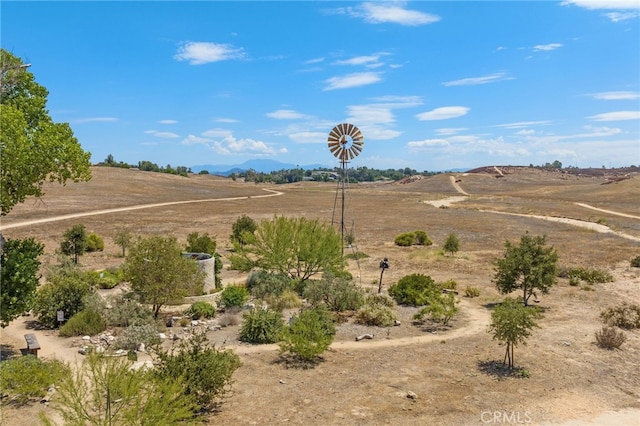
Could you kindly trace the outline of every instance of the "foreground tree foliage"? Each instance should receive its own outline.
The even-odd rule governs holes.
[[[23,240],[9,239],[3,244],[0,259],[0,326],[4,328],[15,318],[31,309],[40,277],[39,272],[40,262],[38,258],[43,254],[44,246],[31,237]]]
[[[0,363],[0,382],[2,385],[2,393],[9,398],[3,402],[10,402],[19,404],[23,404],[40,399],[46,395],[49,388],[53,383],[57,383],[70,374],[70,369],[60,361],[56,360],[42,360],[32,355],[27,355],[5,360]]]
[[[200,423],[194,413],[198,409],[194,398],[184,392],[181,381],[165,379],[148,370],[131,368],[132,364],[127,358],[106,356],[99,354],[90,354],[79,368],[72,374],[68,374],[59,384],[53,399],[53,408],[58,411],[66,424],[71,425],[154,425],[162,426],[179,425],[190,425]],[[44,424],[54,426],[54,422],[46,418],[42,418]]]
[[[156,318],[162,307],[170,302],[180,301],[183,297],[189,294],[201,294],[204,284],[203,272],[199,270],[196,262],[181,255],[182,251],[175,237],[165,237],[154,236],[140,239],[130,249],[122,269],[125,277],[130,282],[133,292],[139,296],[140,302],[152,305],[152,312]]]
[[[505,298],[503,302],[494,309],[491,316],[490,332],[493,334],[494,339],[506,344],[506,351],[503,363],[507,362],[510,369],[514,368],[514,348],[518,343],[526,344],[526,340],[531,334],[533,328],[538,327],[537,320],[541,318],[541,314],[537,308],[525,306],[520,298],[516,299],[509,298]]]
[[[20,59],[0,48],[1,91],[0,96],[0,150],[2,157],[0,172],[0,197],[1,215],[7,215],[15,205],[21,203],[29,196],[39,197],[43,195],[43,184],[48,181],[64,184],[68,181],[85,181],[90,179],[90,153],[82,150],[68,123],[55,123],[51,118],[46,108],[48,92],[46,88],[35,82],[34,75],[30,73]]]
[[[494,282],[501,293],[506,294],[518,289],[522,290],[522,298],[527,307],[529,298],[538,290],[547,295],[550,288],[556,283],[558,255],[554,247],[546,247],[546,236],[533,237],[527,233],[521,237],[520,244],[515,245],[508,241],[505,244],[504,256],[496,261],[495,268]]]
[[[304,217],[290,218],[283,216],[276,216],[272,219],[261,221],[254,235],[247,232],[243,234],[246,244],[234,257],[241,258],[235,264],[243,264],[250,268],[257,268],[270,272],[283,273],[300,282],[324,270],[340,270],[345,265],[342,256],[341,238],[332,227],[317,220],[308,219]]]

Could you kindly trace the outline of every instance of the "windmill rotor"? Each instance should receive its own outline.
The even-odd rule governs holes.
[[[364,145],[364,137],[362,133],[355,125],[347,123],[341,123],[334,127],[329,134],[328,141],[328,147],[331,153],[343,163],[345,163],[353,159],[360,154]]]

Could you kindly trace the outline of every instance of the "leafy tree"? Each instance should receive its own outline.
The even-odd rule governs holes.
[[[156,318],[162,306],[170,302],[181,300],[187,294],[196,294],[202,291],[204,284],[204,278],[202,273],[195,262],[182,256],[182,251],[174,237],[165,238],[156,236],[140,239],[132,246],[125,260],[123,267],[123,273],[130,283],[132,291],[140,297],[140,302],[151,304],[153,313]]]
[[[230,350],[219,349],[209,343],[205,333],[195,334],[191,339],[181,342],[179,346],[166,351],[160,350],[157,354],[157,361],[156,376],[168,382],[176,382],[180,384],[183,390],[184,394],[194,399],[199,409],[204,410],[210,409],[218,398],[224,396],[230,389],[233,374],[242,364],[237,354]]]
[[[4,49],[0,49],[0,129],[0,150],[2,157],[0,172],[0,212],[3,216],[9,213],[15,205],[22,202],[29,196],[39,197],[43,195],[43,184],[48,181],[64,184],[68,181],[86,181],[90,179],[90,153],[83,151],[68,123],[55,123],[51,118],[46,108],[48,92],[46,88],[35,82],[34,75],[26,70],[29,65],[24,65],[21,60]]]
[[[254,234],[257,228],[256,222],[250,217],[246,215],[242,215],[233,223],[232,227],[232,231],[231,240],[235,243],[240,244],[238,245],[243,246],[247,243],[244,234],[247,233]]]
[[[60,247],[62,254],[73,256],[74,263],[78,265],[78,260],[80,255],[84,254],[87,249],[89,244],[88,237],[85,227],[81,224],[77,224],[66,230],[64,234],[65,239],[61,242]]]
[[[283,216],[276,216],[271,220],[265,220],[260,223],[254,235],[248,233],[242,234],[246,239],[246,246],[240,251],[239,255],[253,266],[267,271],[284,273],[299,281],[303,281],[324,270],[331,269],[342,269],[343,265],[341,238],[331,226],[304,217],[290,218]]]
[[[198,253],[205,253],[209,254],[214,255],[216,251],[216,242],[214,238],[210,237],[207,233],[200,235],[196,232],[189,234],[187,238],[187,245],[185,249],[187,252]]]
[[[61,267],[50,273],[45,284],[38,288],[34,305],[33,310],[39,322],[50,328],[54,328],[58,325],[57,316],[57,311],[63,311],[67,320],[84,309],[88,297],[96,293],[95,289],[92,287],[81,270],[76,267]]]
[[[489,331],[493,333],[493,338],[507,344],[503,364],[508,361],[508,365],[511,370],[514,366],[514,348],[518,343],[526,344],[526,339],[531,335],[531,331],[534,327],[538,327],[537,320],[542,316],[536,307],[528,307],[523,304],[521,299],[504,298],[506,299],[494,309],[491,316],[492,320]]]
[[[310,308],[304,309],[298,314],[293,316],[289,326],[284,328],[282,340],[279,344],[281,353],[290,352],[306,362],[312,361],[319,355],[328,349],[334,338],[336,331],[332,316],[324,305],[318,305]]]
[[[31,308],[40,277],[39,272],[40,262],[38,258],[44,253],[44,245],[31,238],[21,240],[8,239],[4,244],[0,256],[0,326],[5,327],[14,319]]]
[[[554,248],[545,246],[546,236],[531,237],[528,233],[521,237],[520,245],[515,245],[507,241],[505,245],[504,257],[496,261],[494,281],[500,293],[507,294],[517,289],[522,289],[524,305],[527,306],[529,298],[538,290],[544,294],[548,294],[550,287],[556,283],[558,254]]]
[[[435,281],[429,276],[422,274],[410,274],[402,278],[395,284],[389,288],[389,295],[399,304],[417,306],[421,306],[429,304],[430,300],[436,298],[441,292],[439,287]]]
[[[133,235],[129,229],[125,227],[119,227],[116,231],[115,236],[114,234],[113,242],[122,248],[122,257],[125,257],[126,253],[126,249],[131,246],[133,239]]]
[[[197,405],[192,397],[184,393],[181,381],[164,379],[145,369],[131,369],[132,362],[123,357],[106,356],[94,353],[89,355],[73,374],[68,374],[58,385],[53,400],[53,408],[60,413],[66,425],[147,425],[168,426],[177,424],[194,425],[198,423],[194,415]],[[55,424],[45,417],[44,424],[51,425]]]
[[[455,233],[450,233],[452,234],[449,234],[445,242],[443,247],[444,251],[449,253],[453,256],[459,251],[460,245],[459,239]]]

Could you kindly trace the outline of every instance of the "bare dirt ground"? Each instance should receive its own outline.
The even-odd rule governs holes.
[[[567,176],[526,169],[496,177],[481,174],[441,175],[401,184],[352,185],[348,190],[346,215],[354,227],[358,250],[371,256],[356,263],[351,261],[349,268],[362,286],[375,290],[379,276],[378,262],[387,256],[392,267],[384,273],[385,288],[409,273],[425,273],[437,280],[455,279],[462,290],[468,285],[480,288],[480,298],[461,298],[461,312],[449,328],[437,330],[411,322],[412,309],[398,308],[401,325],[387,329],[367,328],[349,323],[343,324],[332,347],[315,368],[299,369],[282,362],[275,347],[247,345],[237,341],[238,325],[209,333],[211,340],[237,351],[244,363],[234,376],[233,392],[209,420],[210,424],[463,425],[502,424],[571,425],[640,425],[640,331],[629,331],[621,350],[608,352],[595,346],[594,332],[602,327],[599,311],[624,301],[640,303],[640,270],[629,267],[629,260],[640,253],[640,220],[640,176],[603,186],[604,178]],[[336,184],[303,183],[275,186],[256,185],[208,176],[177,177],[129,170],[93,168],[94,178],[87,183],[48,187],[46,197],[20,205],[1,221],[3,236],[11,238],[35,237],[46,244],[43,268],[57,261],[56,251],[65,229],[78,222],[105,238],[105,252],[84,255],[80,261],[87,270],[120,265],[119,249],[110,241],[118,226],[125,225],[138,235],[171,234],[184,241],[188,232],[206,232],[215,237],[226,264],[232,223],[244,213],[258,220],[278,214],[304,215],[330,221],[334,213]],[[557,248],[563,266],[583,266],[607,270],[616,278],[613,283],[572,287],[562,278],[549,294],[539,298],[546,315],[526,346],[516,347],[516,364],[531,373],[529,378],[504,377],[498,368],[505,350],[487,332],[491,304],[501,299],[491,282],[493,260],[501,255],[505,240],[517,241],[524,232],[547,235],[549,244]],[[77,352],[78,338],[59,338],[56,331],[28,330],[36,333],[42,346],[39,356],[77,362],[83,358]],[[18,356],[32,317],[21,317],[1,332],[3,354]],[[2,406],[2,425],[37,425],[37,411],[52,409],[38,404],[25,407]],[[425,229],[435,246],[401,248],[393,245],[395,234]],[[457,233],[462,249],[453,259],[438,252],[449,232]],[[569,222],[542,220],[534,216],[563,218],[603,226],[612,231],[604,233]],[[243,282],[245,275],[224,269],[223,283]],[[264,188],[279,191],[282,195],[260,198]],[[367,331],[375,338],[356,342],[354,337]],[[460,189],[469,195],[450,203],[449,197],[460,197]],[[145,209],[128,210],[123,208],[147,204]],[[575,203],[583,203],[601,210],[595,211]],[[42,221],[66,215],[61,221]],[[165,311],[180,311],[176,305]],[[617,232],[637,239],[622,238]]]

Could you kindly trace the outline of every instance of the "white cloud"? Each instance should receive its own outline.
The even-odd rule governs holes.
[[[308,117],[301,113],[291,110],[278,110],[273,112],[267,113],[266,116],[272,118],[282,120],[303,119]]]
[[[547,120],[542,120],[538,121],[529,121],[509,123],[505,124],[495,125],[492,127],[500,127],[516,129],[519,128],[523,128],[531,126],[540,125],[548,125],[552,123],[551,121]]]
[[[468,130],[465,128],[442,128],[438,129],[435,129],[435,132],[440,135],[453,135],[463,131]]]
[[[229,118],[219,117],[215,119],[216,122],[223,123],[238,123],[239,121],[239,120],[231,118]]]
[[[563,5],[573,5],[589,9],[605,9],[609,10],[618,9],[640,9],[640,3],[636,0],[567,0],[560,3]]]
[[[332,90],[349,88],[362,86],[376,83],[382,80],[379,73],[371,72],[363,72],[359,73],[354,73],[342,76],[329,78],[330,79],[325,80],[326,85],[323,90],[327,91]]]
[[[231,131],[223,129],[211,129],[202,133],[203,137],[190,135],[182,141],[182,144],[187,145],[201,144],[206,146],[213,150],[219,154],[224,155],[247,154],[261,156],[270,156],[276,154],[277,151],[264,142],[248,138],[246,139],[238,139],[233,135]],[[278,151],[282,152],[282,148]]]
[[[563,46],[563,44],[559,43],[550,43],[548,44],[537,45],[533,47],[534,52],[535,51],[551,51],[559,48]]]
[[[114,117],[88,117],[90,118],[86,118],[73,120],[74,123],[82,123],[101,122],[114,122],[118,121],[118,119]]]
[[[426,150],[433,147],[444,147],[449,146],[449,142],[445,139],[426,139],[428,140],[416,141],[411,141],[406,144],[410,152],[416,152]]]
[[[608,13],[603,14],[613,22],[620,22],[632,19],[634,19],[640,16],[640,12],[612,12]]]
[[[347,13],[354,17],[363,18],[365,22],[374,24],[389,23],[393,23],[408,26],[415,26],[429,24],[439,21],[441,19],[439,16],[413,10],[406,9],[403,2],[392,2],[382,3],[365,2],[361,6],[347,9]]]
[[[303,131],[299,132],[291,133],[288,135],[291,140],[297,143],[327,143],[328,137],[328,133],[320,132]]]
[[[445,82],[441,84],[448,87],[451,86],[455,86],[478,85],[492,83],[500,81],[509,80],[515,79],[513,77],[509,77],[506,73],[497,73],[489,75],[478,77],[467,78]]]
[[[234,59],[240,59],[244,57],[244,51],[240,48],[236,48],[227,44],[219,44],[207,42],[184,42],[179,48],[174,58],[179,61],[187,61],[192,65],[198,65],[215,62]]]
[[[624,91],[612,91],[610,92],[602,92],[591,94],[594,99],[605,100],[632,100],[640,98],[640,92]]]
[[[159,120],[158,123],[161,124],[176,124],[179,122],[176,120],[166,119],[168,120]]]
[[[634,120],[640,120],[640,111],[614,111],[616,112],[602,113],[587,117],[594,121],[611,121]]]
[[[143,133],[154,135],[153,136],[160,138],[170,139],[175,138],[179,138],[179,135],[175,133],[171,132],[162,132],[154,130],[148,130]]]
[[[307,65],[315,64],[323,62],[326,59],[323,57],[318,57],[320,58],[316,58],[305,61],[304,64]]]
[[[517,132],[516,133],[517,135],[521,135],[526,136],[535,134],[535,131],[531,129],[524,129]]]
[[[441,120],[454,118],[466,115],[471,108],[460,106],[450,106],[448,107],[442,107],[436,108],[430,111],[421,113],[416,115],[417,118],[422,121]]]
[[[357,66],[362,65],[378,65],[381,55],[369,55],[365,56],[359,56],[344,60],[339,60],[334,63],[340,65],[353,65]]]

